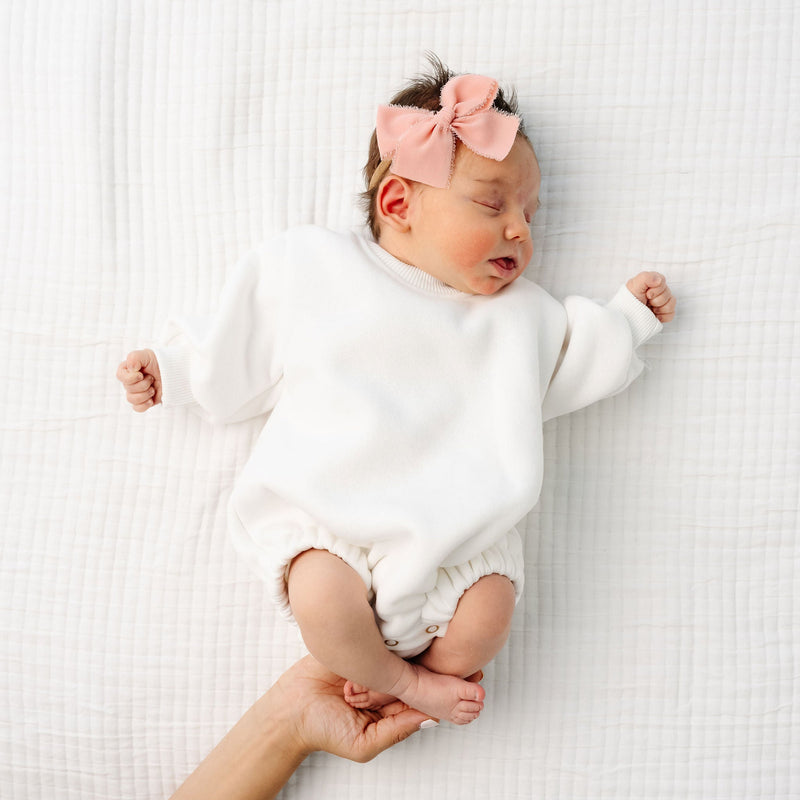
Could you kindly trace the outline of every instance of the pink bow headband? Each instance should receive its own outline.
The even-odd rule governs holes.
[[[379,152],[384,162],[390,161],[392,172],[396,175],[444,189],[449,183],[457,139],[478,155],[500,161],[506,157],[513,146],[519,125],[519,117],[494,109],[492,105],[498,92],[498,83],[492,78],[476,75],[463,75],[452,78],[442,88],[440,96],[441,110],[435,112],[414,107],[387,105],[380,106],[377,115],[376,130]],[[387,162],[385,167],[377,169],[370,185],[370,189],[380,180],[390,166]]]

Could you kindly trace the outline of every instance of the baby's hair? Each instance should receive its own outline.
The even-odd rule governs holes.
[[[457,74],[443,64],[437,56],[429,52],[426,57],[430,64],[430,72],[420,74],[390,100],[390,105],[411,106],[432,111],[440,111],[440,96],[443,86]],[[373,175],[382,161],[377,142],[377,134],[373,131],[370,142],[368,159],[363,171],[367,188],[360,196],[370,230],[377,241],[380,232],[376,212],[376,199],[380,180],[376,180],[376,185],[371,186]],[[517,97],[513,89],[507,94],[500,88],[493,103],[493,107],[503,112],[519,116]],[[528,141],[521,119],[518,135]]]

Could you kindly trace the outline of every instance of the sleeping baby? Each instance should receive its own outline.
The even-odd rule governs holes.
[[[493,79],[477,75],[455,75],[435,61],[431,73],[417,79],[379,110],[366,171],[369,235],[300,227],[272,238],[240,261],[211,318],[181,322],[161,347],[131,352],[116,372],[136,412],[158,405],[194,407],[215,423],[269,415],[230,496],[231,531],[237,548],[268,584],[278,606],[297,623],[310,654],[346,680],[345,699],[356,708],[376,708],[397,698],[433,717],[464,725],[479,716],[486,695],[476,678],[505,643],[524,579],[522,542],[515,526],[538,502],[543,470],[542,422],[623,390],[644,368],[635,350],[674,317],[675,301],[663,275],[646,271],[630,279],[605,306],[577,296],[560,303],[522,275],[532,256],[531,221],[539,202],[540,172],[534,150],[523,129],[514,98],[504,94]]]

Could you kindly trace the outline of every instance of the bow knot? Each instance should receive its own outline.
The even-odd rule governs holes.
[[[441,109],[436,112],[418,108],[392,105],[379,107],[376,125],[376,131],[381,159],[392,158],[392,172],[396,175],[444,189],[449,184],[457,139],[478,155],[500,161],[506,157],[513,146],[519,125],[519,118],[491,107],[499,89],[497,82],[489,77],[474,75],[462,75],[451,79],[442,88],[440,96]]]
[[[456,116],[456,112],[454,107],[445,107],[435,113],[436,126],[439,130],[446,131],[450,128]]]

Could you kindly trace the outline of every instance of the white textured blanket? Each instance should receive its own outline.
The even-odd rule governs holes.
[[[185,412],[157,410],[137,417],[125,405],[113,371],[126,351],[155,339],[168,315],[210,309],[235,257],[269,233],[305,221],[341,228],[359,221],[354,200],[375,111],[434,51],[456,71],[487,72],[516,87],[543,172],[543,207],[536,219],[533,276],[554,295],[608,296],[622,280],[644,268],[666,272],[680,302],[678,319],[644,351],[651,368],[627,393],[546,426],[547,476],[541,502],[525,523],[528,583],[506,651],[486,670],[487,709],[474,726],[423,731],[364,767],[316,754],[301,767],[283,794],[288,798],[493,798],[751,800],[800,795],[800,381],[798,163],[800,152],[800,13],[786,0],[637,2],[626,0],[408,2],[224,0],[4,0],[0,7],[0,345],[5,364],[0,418],[0,797],[82,800],[166,797],[255,698],[302,652],[295,633],[279,620],[225,536],[225,506],[234,475],[246,459],[257,425],[210,427]]]

